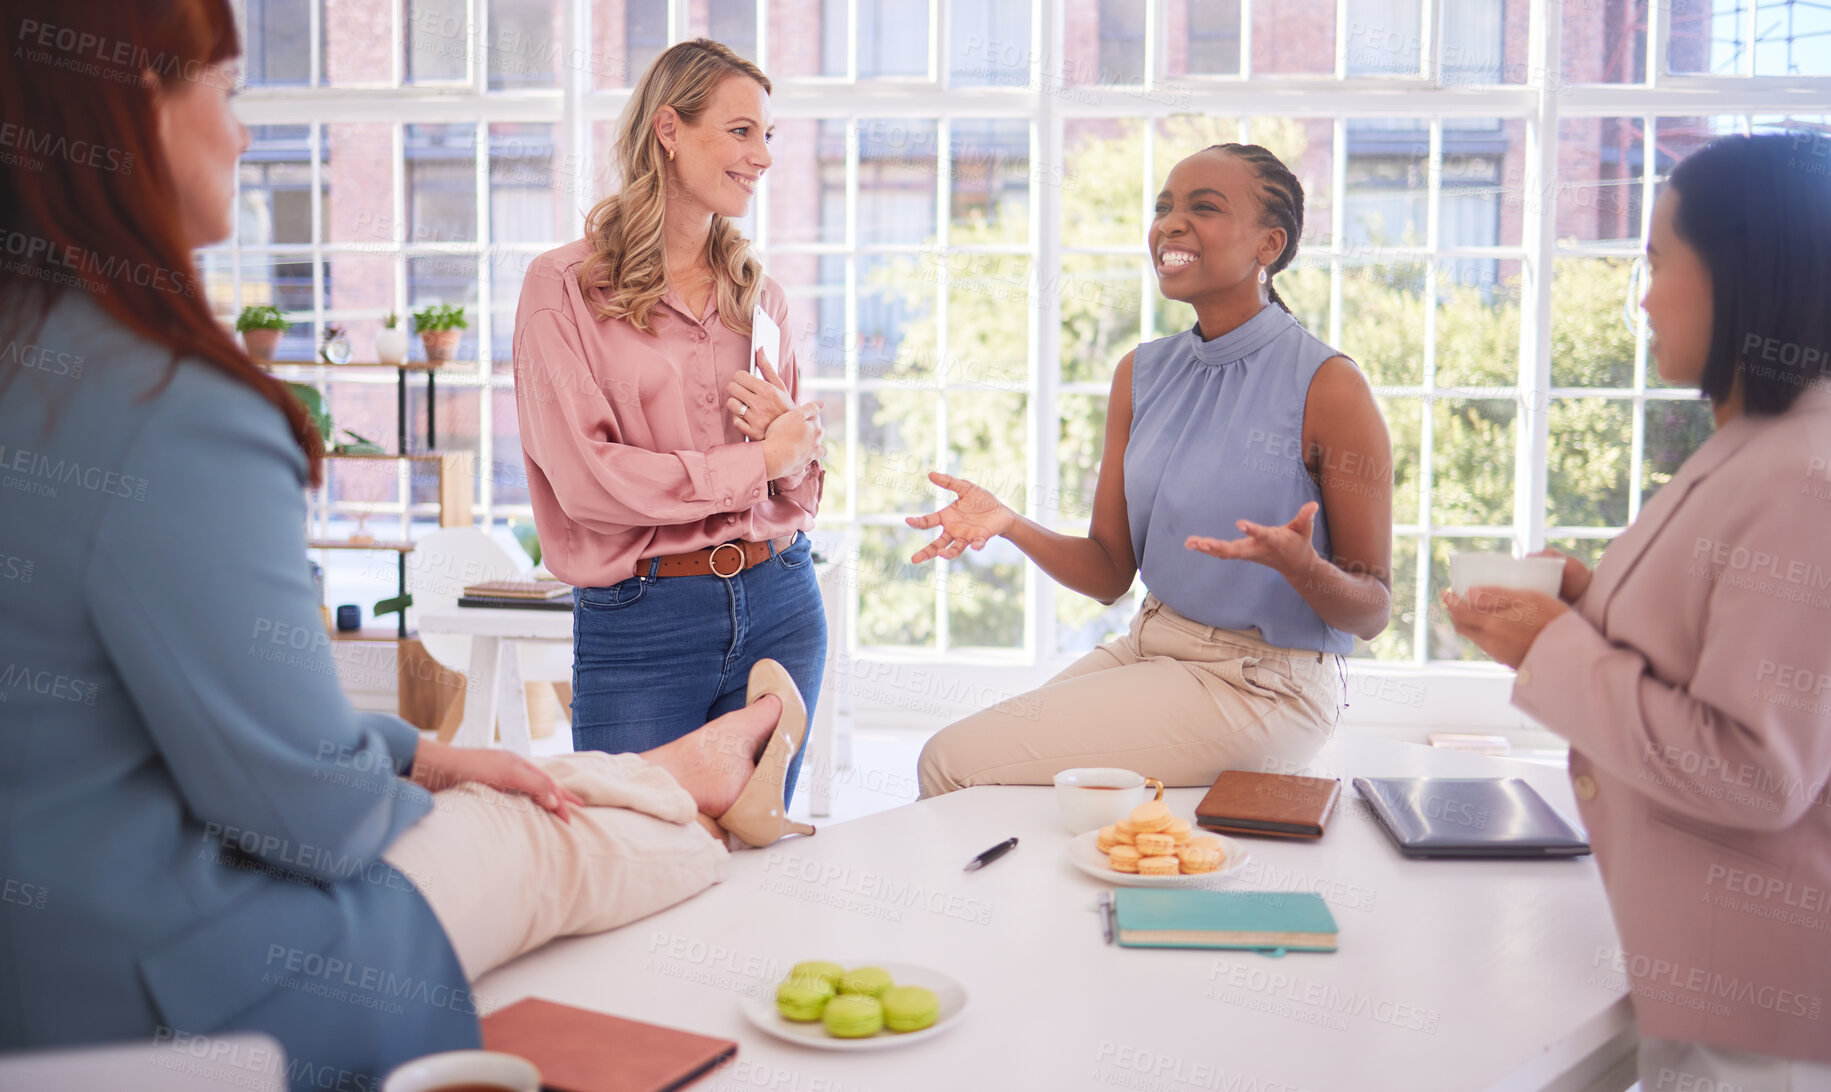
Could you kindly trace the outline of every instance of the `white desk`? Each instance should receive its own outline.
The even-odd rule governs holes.
[[[978,788],[822,829],[818,835],[734,855],[725,882],[676,907],[609,933],[556,942],[480,979],[474,988],[486,1010],[532,995],[739,1040],[734,1065],[694,1086],[697,1092],[765,1088],[846,1092],[950,1089],[1331,1092],[1335,1090],[1622,1089],[1630,1086],[1636,1037],[1625,987],[1608,969],[1616,939],[1592,857],[1573,861],[1409,861],[1397,854],[1344,781],[1355,775],[1524,776],[1569,819],[1577,816],[1562,770],[1384,741],[1344,738],[1323,752],[1313,770],[1344,779],[1342,802],[1325,839],[1313,843],[1248,839],[1253,862],[1230,886],[1323,893],[1340,925],[1340,952],[1271,958],[1244,952],[1126,949],[1104,945],[1092,903],[1103,885],[1068,864],[1051,788]],[[751,1028],[736,1008],[741,993],[768,996],[792,962],[820,958],[851,964],[880,958],[930,965],[957,977],[972,1001],[960,1026],[926,1043],[870,1054],[829,1053],[779,1042]],[[970,856],[1015,833],[1020,848],[977,874],[961,871]],[[1185,788],[1167,796],[1178,815],[1189,816],[1202,792]]]
[[[464,716],[451,742],[456,746],[488,747],[493,741],[492,720],[500,716],[503,747],[525,756],[531,753],[531,739],[517,643],[528,641],[563,644],[570,651],[573,639],[573,618],[570,610],[467,608],[453,607],[418,612],[418,629],[423,634],[469,635],[472,639],[469,665],[465,671],[466,680]]]

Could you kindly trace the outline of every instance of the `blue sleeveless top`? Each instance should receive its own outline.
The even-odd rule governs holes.
[[[1124,460],[1126,501],[1134,551],[1146,587],[1172,609],[1203,624],[1237,630],[1257,628],[1263,640],[1276,646],[1345,654],[1353,650],[1352,636],[1325,623],[1281,574],[1256,562],[1218,559],[1184,547],[1189,534],[1237,539],[1237,519],[1273,526],[1289,522],[1305,502],[1322,500],[1320,490],[1302,461],[1302,425],[1309,384],[1323,362],[1341,354],[1307,332],[1284,309],[1270,303],[1236,329],[1205,343],[1192,329],[1137,346],[1132,366],[1133,420]],[[1319,507],[1313,526],[1313,545],[1324,559],[1332,558],[1326,517]]]

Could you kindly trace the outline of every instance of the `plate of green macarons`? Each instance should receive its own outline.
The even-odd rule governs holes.
[[[944,1032],[958,1021],[967,1006],[967,992],[956,979],[930,968],[898,962],[848,964],[816,960],[796,963],[777,985],[772,995],[744,998],[740,1004],[746,1017],[760,1029],[779,1039],[821,1049],[848,1051],[882,1049],[922,1041]]]

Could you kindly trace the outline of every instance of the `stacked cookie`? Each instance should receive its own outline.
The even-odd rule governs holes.
[[[1138,806],[1127,819],[1100,829],[1097,840],[1098,849],[1108,854],[1109,865],[1114,871],[1152,876],[1185,875],[1219,871],[1224,859],[1220,838],[1209,835],[1196,836],[1190,823],[1171,814],[1167,805],[1160,800],[1152,800]]]
[[[878,967],[862,967],[847,971],[834,962],[810,961],[796,964],[776,991],[777,1009],[785,1019],[800,1022],[822,1022],[828,1034],[836,1038],[866,1038],[885,1030],[902,1033],[921,1030],[933,1025],[939,1017],[938,997],[927,988],[895,985],[890,972]]]

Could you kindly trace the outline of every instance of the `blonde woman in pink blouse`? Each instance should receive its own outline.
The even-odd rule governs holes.
[[[584,238],[539,256],[527,272],[516,317],[514,351],[518,413],[531,497],[545,561],[556,576],[576,586],[573,733],[577,751],[643,752],[687,735],[713,718],[750,704],[779,701],[765,692],[768,676],[783,669],[811,705],[821,682],[827,632],[807,540],[823,488],[821,402],[799,403],[797,359],[784,343],[777,368],[760,351],[752,374],[751,315],[760,307],[783,332],[790,328],[782,290],[765,274],[736,227],[771,160],[770,82],[758,68],[715,41],[700,39],[671,46],[641,76],[620,122],[615,151],[622,188],[590,210]],[[782,787],[782,804],[735,834],[754,845],[814,829],[786,819],[805,739],[805,717],[785,717],[760,762]]]
[[[1597,952],[1594,966],[1629,989],[1638,1022],[1640,1086],[1645,1089],[1795,1092],[1831,1089],[1831,651],[1831,376],[1825,364],[1831,348],[1831,189],[1823,134],[1787,133],[1721,139],[1678,164],[1654,209],[1646,248],[1650,279],[1645,304],[1659,376],[1669,384],[1696,387],[1710,400],[1718,426],[1590,568],[1568,558],[1560,596],[1475,587],[1466,600],[1444,595],[1457,629],[1500,662],[1517,667],[1512,703],[1571,741],[1569,770],[1621,939],[1621,948]]]

